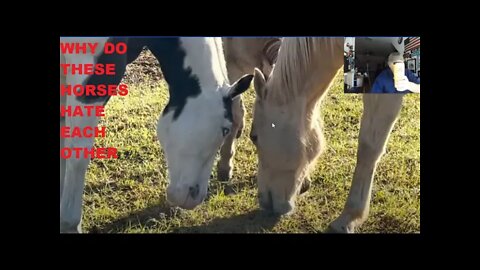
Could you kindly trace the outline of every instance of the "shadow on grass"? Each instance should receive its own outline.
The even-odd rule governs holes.
[[[244,190],[253,188],[256,186],[254,182],[254,180],[256,176],[250,176],[245,180],[241,181],[237,181],[221,182],[215,179],[210,178],[209,191],[206,200],[207,201],[215,194],[219,193],[220,189],[226,195],[233,195],[239,193]]]
[[[197,226],[187,226],[171,228],[170,233],[260,233],[272,229],[279,220],[279,217],[260,210],[253,210],[253,211],[235,216],[219,218],[214,219],[205,224]],[[168,223],[170,219],[177,218],[181,218],[185,215],[188,215],[188,210],[180,209],[176,207],[170,207],[164,202],[127,215],[111,222],[100,224],[91,228],[89,233],[122,233],[128,228],[135,227],[139,225],[144,228],[154,230],[158,226],[158,222],[164,222]],[[208,203],[209,199],[221,189],[226,195],[233,195],[251,187],[254,176],[251,176],[248,181],[236,182],[222,182],[214,181],[210,183],[210,190],[204,203]]]
[[[172,233],[262,233],[273,228],[279,222],[279,217],[278,217],[257,209],[244,214],[228,217],[215,219],[205,224],[197,226],[181,227],[173,229]]]
[[[148,228],[152,222],[149,221],[160,218],[164,218],[169,219],[177,215],[178,209],[170,207],[164,204],[160,204],[143,209],[143,210],[131,213],[128,215],[108,223],[100,224],[91,228],[88,233],[122,233],[127,228],[131,227],[135,225],[142,225]]]
[[[172,228],[170,233],[261,233],[274,227],[279,222],[279,217],[257,209],[243,214],[227,217],[217,218],[205,224],[194,226],[187,226]],[[89,233],[97,234],[106,233],[123,233],[125,229],[133,226],[140,225],[146,229],[150,229],[154,230],[156,226],[156,222],[151,222],[151,220],[156,220],[160,219],[166,221],[179,215],[184,215],[189,211],[158,205],[128,215],[112,222],[94,227],[89,230]]]

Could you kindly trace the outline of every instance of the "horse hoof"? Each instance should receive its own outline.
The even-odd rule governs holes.
[[[78,225],[73,225],[70,223],[64,222],[60,222],[60,233],[63,234],[81,234],[82,232],[81,225],[78,223],[73,223]]]
[[[73,229],[61,229],[60,232],[62,234],[82,234],[82,231],[81,230]]]
[[[336,229],[330,225],[329,225],[327,229],[324,232],[324,233],[329,234],[337,234],[346,233],[341,231],[340,231]]]
[[[343,234],[354,233],[354,229],[348,229],[347,226],[344,226],[338,227],[331,224],[327,228],[324,233],[331,234]]]

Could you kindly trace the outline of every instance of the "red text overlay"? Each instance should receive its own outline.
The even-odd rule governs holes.
[[[111,54],[124,55],[127,51],[127,45],[123,42],[113,43],[107,42],[104,44],[95,43],[67,42],[60,42],[60,49],[62,54],[69,55],[71,60],[60,64],[60,74],[67,77],[71,76],[116,76],[116,67],[114,63],[89,63],[95,61],[100,54]],[[104,106],[94,105],[78,105],[74,106],[68,105],[69,101],[76,97],[95,96],[101,97],[110,96],[125,96],[129,93],[127,85],[123,84],[116,85],[112,84],[100,84],[96,85],[82,84],[60,84],[60,96],[67,96],[67,105],[60,105],[60,116],[66,118],[78,118],[101,117],[105,117],[105,110]],[[112,147],[97,148],[93,147],[64,147],[60,149],[60,157],[64,159],[118,159],[117,149]],[[60,131],[60,135],[61,139],[73,140],[73,145],[85,139],[101,138],[105,138],[107,135],[106,127],[86,126],[82,127],[76,126],[61,126]],[[81,123],[83,119],[72,119],[72,121],[65,121],[65,123]],[[69,81],[86,81],[84,77],[82,79],[76,80],[66,80]]]

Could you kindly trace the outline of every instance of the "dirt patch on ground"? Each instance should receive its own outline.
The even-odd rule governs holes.
[[[152,85],[157,83],[163,79],[163,75],[160,69],[160,64],[154,56],[149,50],[145,48],[136,60],[127,66],[125,75],[122,82],[128,85],[137,84],[135,85],[142,84]]]

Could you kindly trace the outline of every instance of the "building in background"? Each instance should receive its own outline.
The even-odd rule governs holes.
[[[414,73],[419,77],[420,77],[420,37],[410,37],[405,39],[404,44],[404,57],[406,65],[406,68],[410,70]]]

